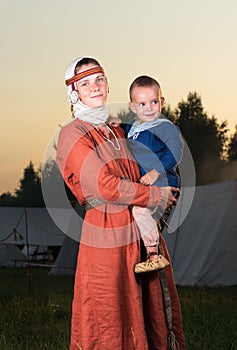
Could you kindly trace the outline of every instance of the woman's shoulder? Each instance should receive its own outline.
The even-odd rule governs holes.
[[[66,122],[62,127],[60,132],[60,136],[63,137],[67,137],[67,135],[71,137],[76,137],[76,139],[79,135],[82,136],[86,134],[93,129],[93,126],[89,123],[83,121],[77,118],[76,118]]]
[[[89,137],[88,139],[89,126],[89,122],[87,127],[86,123],[78,119],[74,119],[68,122],[70,123],[65,123],[61,129],[58,137],[57,146],[57,161],[59,165],[60,163],[60,168],[63,168],[68,157],[72,150],[76,151],[79,148],[88,143]]]
[[[70,148],[83,138],[83,136],[87,135],[89,131],[89,123],[87,123],[88,125],[87,127],[86,123],[76,118],[68,121],[63,125],[59,133],[58,140],[58,148],[61,149],[66,148],[66,149]]]

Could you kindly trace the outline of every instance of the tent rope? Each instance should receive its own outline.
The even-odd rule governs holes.
[[[23,236],[17,231],[17,228],[21,221],[24,214],[24,210],[23,210],[15,227],[11,233],[4,238],[0,240],[0,243],[4,242],[9,239],[13,234],[14,236],[14,241],[17,241],[19,238],[21,242],[23,240]]]
[[[53,232],[48,230],[43,226],[36,221],[32,215],[32,213],[31,215],[28,211],[27,214],[28,212],[28,216],[30,216],[32,220],[36,225],[37,226],[46,232],[52,235],[62,236],[65,234],[61,233]]]
[[[23,236],[18,232],[16,228],[14,228],[12,232],[4,238],[1,241],[0,239],[0,243],[4,242],[9,239],[13,234],[14,236],[14,241],[16,241],[17,243],[18,239],[21,241],[23,240]]]

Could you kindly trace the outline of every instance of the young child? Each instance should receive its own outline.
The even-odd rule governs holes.
[[[179,129],[169,120],[160,114],[165,101],[159,83],[151,77],[147,76],[139,76],[133,82],[130,87],[130,108],[136,114],[137,118],[132,124],[123,124],[127,139],[129,148],[139,165],[141,174],[140,183],[145,185],[164,186],[173,186],[179,188],[180,184],[179,177],[177,171],[177,166],[181,160],[183,151],[184,143]],[[156,208],[153,210],[147,208],[133,207],[133,215],[138,226],[147,252],[147,261],[135,265],[135,273],[147,272],[161,269],[165,267],[158,252],[159,233],[156,220],[151,216],[156,212]]]

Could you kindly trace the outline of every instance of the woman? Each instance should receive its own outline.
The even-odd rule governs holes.
[[[139,168],[128,151],[122,129],[110,127],[106,124],[107,117],[105,108],[108,92],[108,83],[103,69],[96,60],[88,57],[83,57],[73,61],[67,69],[65,78],[68,89],[68,97],[72,107],[74,120],[61,129],[58,142],[57,161],[61,172],[66,183],[81,204],[88,206],[84,220],[74,286],[74,296],[72,308],[71,349],[94,350],[104,349],[131,350],[142,350],[167,349],[167,329],[159,273],[140,277],[134,275],[134,265],[140,261],[141,247],[139,233],[131,213],[132,206],[160,206],[164,209],[175,201],[172,192],[178,189],[170,187],[163,188],[146,186],[139,183]],[[185,349],[179,300],[175,286],[171,266],[165,272],[172,302],[173,320],[173,331],[181,349]],[[167,250],[164,246],[167,259]]]

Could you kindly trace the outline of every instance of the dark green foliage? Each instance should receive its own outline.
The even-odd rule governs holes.
[[[16,201],[16,205],[18,206],[29,207],[39,207],[44,206],[44,203],[41,190],[40,175],[40,171],[36,171],[32,162],[30,161],[29,165],[25,168],[23,173],[23,177],[20,181],[19,188],[15,191]]]
[[[31,160],[28,165],[23,171],[23,176],[20,180],[18,189],[16,189],[14,195],[10,194],[10,192],[4,193],[0,196],[0,206],[8,206],[31,207],[40,207],[44,206],[44,202],[41,189],[40,174],[40,170],[36,171]]]
[[[13,195],[8,191],[9,192],[3,193],[0,197],[0,206],[14,206],[16,202],[16,197]]]
[[[236,128],[235,133],[231,136],[230,141],[228,148],[228,159],[231,163],[231,161],[236,161],[237,159],[237,125]]]
[[[215,178],[216,174],[221,166],[223,165],[222,159],[227,139],[226,132],[227,134],[227,122],[224,122],[219,125],[216,118],[213,116],[209,118],[202,105],[201,97],[195,92],[193,93],[189,93],[186,101],[182,100],[178,105],[176,112],[176,123],[180,128],[186,142],[189,147],[193,157],[196,171],[197,184],[203,184],[217,181],[220,179]]]

